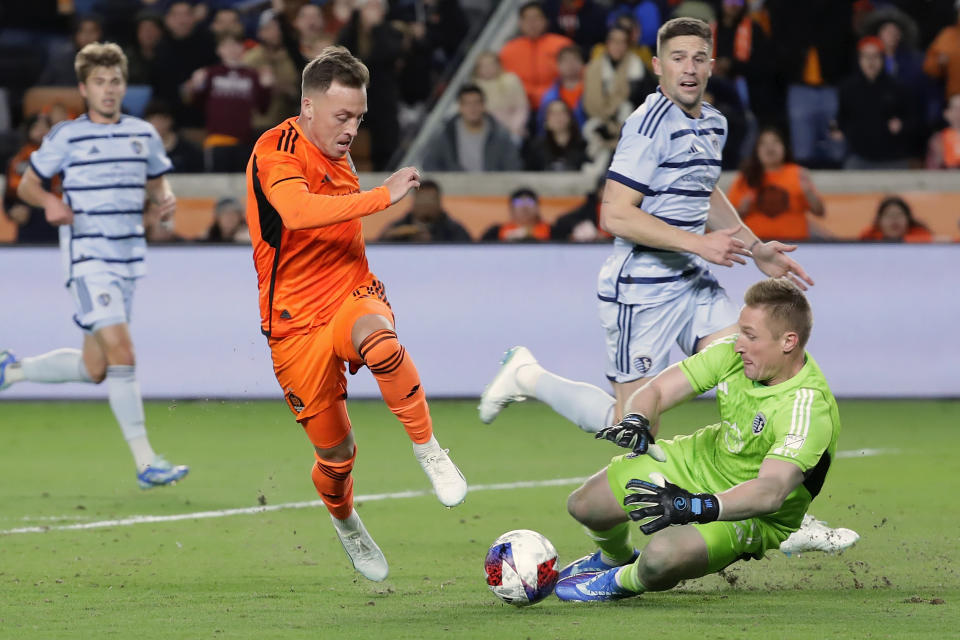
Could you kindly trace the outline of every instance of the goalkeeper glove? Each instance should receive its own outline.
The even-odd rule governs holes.
[[[692,523],[705,523],[716,521],[720,515],[720,502],[715,495],[706,493],[694,494],[665,480],[660,476],[658,480],[663,480],[663,486],[638,479],[629,480],[626,489],[637,491],[626,496],[623,501],[625,507],[638,506],[627,513],[632,520],[637,521],[653,517],[654,519],[640,526],[642,533],[649,535],[672,525],[682,525]]]
[[[662,462],[666,460],[661,449],[655,445],[655,439],[650,431],[648,418],[638,413],[632,413],[626,415],[618,424],[602,429],[595,434],[595,438],[608,440],[622,447],[632,450],[632,457],[648,453],[657,460]]]

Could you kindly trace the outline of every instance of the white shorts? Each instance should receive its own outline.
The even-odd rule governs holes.
[[[683,294],[667,302],[651,305],[636,304],[630,305],[617,302],[599,301],[599,308],[602,325],[605,331],[608,359],[607,378],[613,382],[623,383],[654,376],[670,366],[669,355],[673,344],[677,343],[685,355],[693,354],[700,339],[735,324],[740,310],[730,300],[721,286],[709,272],[703,272]]]
[[[130,322],[133,296],[135,288],[135,279],[121,277],[110,273],[97,273],[73,278],[68,287],[74,300],[77,312],[74,316],[74,322],[87,333],[93,333],[106,326]]]

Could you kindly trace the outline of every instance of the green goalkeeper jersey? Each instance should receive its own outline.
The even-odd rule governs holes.
[[[800,467],[804,477],[802,484],[789,495],[780,510],[766,518],[792,529],[799,527],[802,517],[813,498],[819,493],[836,450],[840,424],[837,404],[818,365],[807,352],[802,369],[789,380],[770,386],[748,379],[743,372],[743,363],[734,346],[736,334],[717,340],[702,351],[682,361],[678,365],[698,394],[715,387],[721,422],[701,429],[691,435],[675,438],[674,443],[684,449],[690,473],[716,493],[757,477],[760,466],[765,459],[772,458],[788,461]]]

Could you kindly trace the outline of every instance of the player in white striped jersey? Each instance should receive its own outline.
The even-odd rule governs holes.
[[[665,23],[658,33],[658,51],[653,63],[660,85],[626,121],[607,176],[601,212],[601,226],[615,237],[614,250],[600,272],[598,286],[599,311],[606,334],[608,361],[607,376],[615,390],[613,396],[596,386],[568,380],[543,369],[524,346],[508,350],[499,372],[481,396],[480,419],[489,424],[508,403],[528,397],[537,397],[586,431],[594,433],[620,419],[629,396],[669,365],[669,352],[675,341],[687,355],[698,352],[715,339],[734,333],[738,311],[709,270],[708,263],[730,267],[750,256],[764,275],[789,278],[802,289],[814,283],[801,266],[786,254],[797,247],[774,241],[764,243],[746,226],[720,189],[716,188],[727,131],[726,117],[702,99],[712,70],[712,34],[708,24],[693,18],[676,18]]]
[[[61,251],[67,286],[78,309],[73,321],[84,331],[83,350],[64,348],[18,361],[9,350],[0,352],[0,390],[20,381],[48,383],[76,382],[99,383],[106,379],[110,405],[136,462],[138,486],[145,489],[176,482],[188,473],[187,466],[175,466],[154,452],[147,437],[142,399],[135,373],[134,349],[128,327],[136,280],[144,275],[145,240],[142,221],[145,195],[167,220],[175,210],[176,199],[164,175],[172,168],[156,130],[148,122],[120,113],[126,87],[127,61],[121,49],[113,43],[91,43],[79,51],[75,64],[81,93],[87,103],[87,113],[73,121],[63,122],[49,132],[39,149],[34,152],[18,190],[19,197],[31,205],[44,208],[48,222],[59,227]],[[46,190],[41,181],[62,173],[63,200]]]

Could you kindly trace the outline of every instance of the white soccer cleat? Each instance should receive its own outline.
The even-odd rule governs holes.
[[[512,403],[525,400],[526,396],[520,389],[517,379],[517,372],[520,367],[527,365],[537,365],[537,361],[529,350],[522,346],[516,346],[506,351],[501,361],[501,368],[482,393],[478,407],[479,415],[482,422],[489,424],[494,420],[503,408]]]
[[[387,576],[389,570],[385,556],[369,534],[356,511],[354,509],[346,520],[341,520],[331,515],[331,519],[338,537],[351,562],[356,570],[369,580],[376,581],[383,581]]]
[[[781,543],[780,550],[788,556],[815,551],[830,553],[840,553],[854,545],[860,538],[859,534],[852,530],[845,528],[829,528],[824,521],[817,520],[812,514],[805,514],[800,528]]]
[[[417,453],[415,448],[415,456],[431,482],[435,493],[442,504],[448,507],[453,507],[463,502],[467,493],[467,484],[464,476],[448,455],[448,450],[442,449],[437,445],[422,453]]]
[[[140,488],[146,490],[151,489],[155,487],[173,485],[178,481],[185,477],[189,472],[189,467],[182,465],[173,465],[160,455],[156,453],[151,464],[137,474],[137,481]]]

